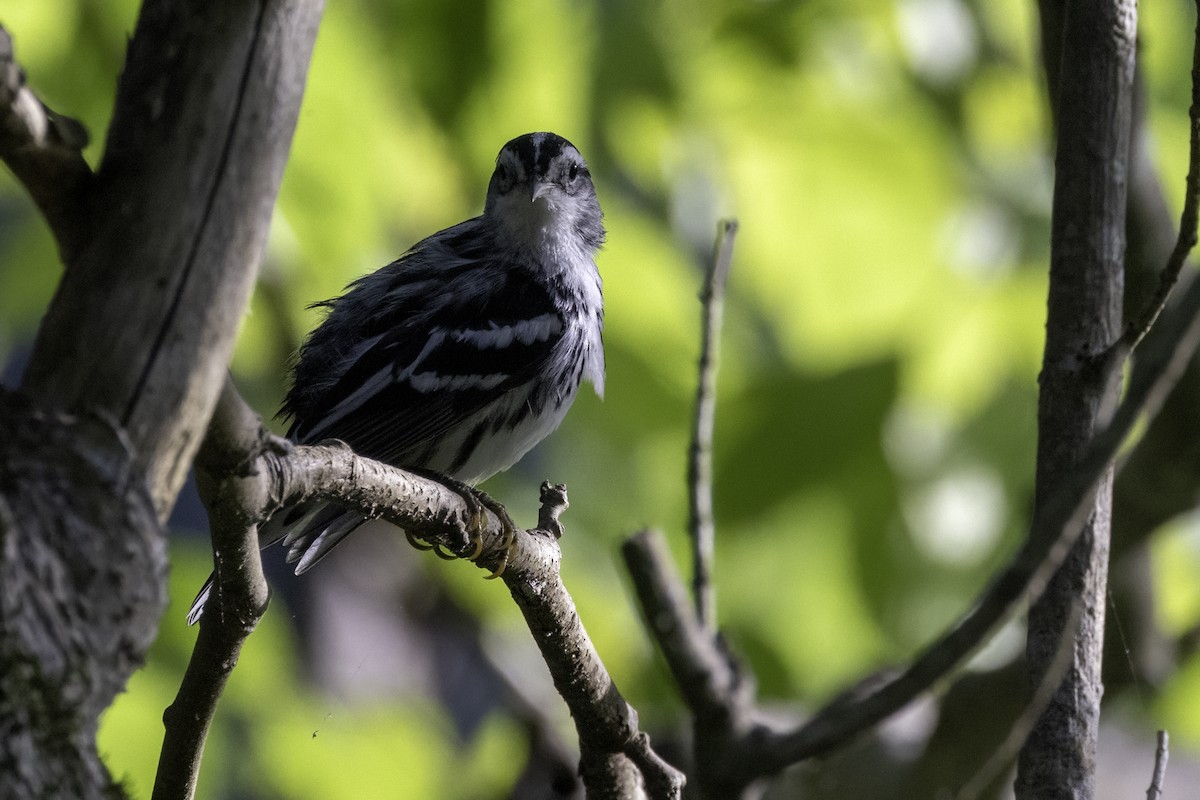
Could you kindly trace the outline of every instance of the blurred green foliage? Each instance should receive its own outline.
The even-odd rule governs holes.
[[[659,2],[331,0],[326,11],[259,288],[240,338],[234,371],[255,406],[269,416],[282,395],[287,356],[318,317],[306,309],[428,234],[479,212],[495,152],[513,135],[546,128],[570,137],[593,164],[610,236],[601,260],[607,303],[608,390],[603,402],[583,396],[561,430],[522,465],[489,486],[523,520],[533,519],[537,483],[546,476],[572,487],[563,573],[617,683],[652,726],[677,721],[680,708],[639,625],[614,554],[620,538],[643,525],[663,526],[684,563],[684,460],[697,349],[699,280],[718,217],[734,214],[741,221],[726,317],[717,432],[718,597],[722,624],[754,664],[765,696],[815,702],[867,670],[904,659],[962,610],[1022,533],[1032,488],[1035,399],[1042,333],[1051,175],[1034,6],[1026,0]],[[460,744],[438,707],[423,699],[369,706],[324,695],[298,675],[287,615],[276,608],[247,646],[208,746],[201,797],[374,797],[402,782],[412,797],[503,796],[526,744],[509,720],[490,718],[470,742]],[[6,0],[0,11],[33,87],[56,110],[83,120],[94,136],[87,156],[99,160],[115,82],[138,9],[135,0]],[[153,778],[162,710],[172,697],[195,634],[182,626],[182,611],[208,568],[205,545],[194,537],[175,545],[171,609],[146,667],[104,719],[100,739],[113,771],[146,797]],[[21,359],[61,269],[49,235],[10,175],[0,172],[0,362]],[[1142,5],[1142,39],[1152,125],[1168,190],[1177,202],[1185,166],[1191,5],[1174,0]],[[1171,628],[1186,631],[1200,616],[1194,578],[1200,555],[1194,523],[1163,534],[1156,576]],[[488,627],[533,649],[507,596],[469,569],[435,568]],[[1194,662],[1155,707],[1177,742],[1200,743],[1200,682]]]

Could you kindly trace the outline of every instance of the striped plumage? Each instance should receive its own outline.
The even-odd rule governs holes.
[[[602,394],[604,382],[602,284],[593,259],[604,239],[601,213],[588,169],[575,147],[553,133],[532,133],[510,140],[499,153],[483,215],[436,233],[387,266],[355,281],[341,297],[321,304],[329,313],[302,345],[281,414],[293,420],[287,437],[301,444],[338,438],[360,454],[397,466],[436,472],[472,486],[513,464],[559,425],[585,378]],[[259,533],[263,547],[283,539],[300,575],[363,522],[362,516],[330,505],[312,503],[278,513]],[[188,621],[198,619],[210,587],[206,585],[195,601]]]

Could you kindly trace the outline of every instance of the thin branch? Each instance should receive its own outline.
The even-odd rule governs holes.
[[[738,227],[736,220],[723,220],[718,225],[718,233],[701,296],[703,320],[694,424],[688,462],[689,510],[689,529],[693,552],[693,591],[695,605],[700,624],[712,631],[716,629],[715,588],[712,581],[712,567],[715,535],[713,519],[712,480],[712,444],[715,419],[716,389],[725,288],[732,260],[733,247]]]
[[[1189,109],[1190,134],[1189,145],[1189,167],[1186,179],[1184,201],[1176,244],[1160,276],[1160,281],[1155,293],[1137,319],[1125,329],[1117,348],[1127,353],[1139,345],[1166,305],[1189,253],[1197,244],[1197,227],[1200,220],[1200,0],[1196,0],[1197,12],[1197,25],[1194,43],[1192,73],[1192,97]]]
[[[1156,746],[1154,767],[1151,782],[1147,792],[1147,800],[1162,800],[1163,788],[1169,755],[1169,738],[1167,730],[1158,730],[1156,738]]]
[[[86,234],[81,211],[94,179],[94,174],[81,155],[88,142],[87,131],[76,120],[57,114],[42,103],[26,85],[24,72],[16,61],[11,35],[0,25],[0,157],[24,186],[44,216],[57,242],[64,262],[70,261]]]
[[[197,481],[209,515],[216,574],[210,605],[213,612],[203,615],[193,653],[174,702],[164,711],[164,739],[152,796],[153,800],[174,800],[194,797],[205,742],[223,689],[238,660],[243,645],[267,609],[268,591],[259,556],[256,511],[262,500],[255,495],[260,486],[251,464],[270,443],[260,420],[241,399],[231,381],[227,379],[196,461]]]
[[[961,665],[995,630],[1021,607],[1023,600],[1037,595],[1076,541],[1091,507],[1096,484],[1141,417],[1154,415],[1200,345],[1200,282],[1195,282],[1162,317],[1142,349],[1142,367],[1109,425],[1096,436],[1079,464],[1065,476],[1034,522],[1026,543],[962,618],[895,677],[888,679],[872,692],[837,699],[795,730],[778,732],[757,724],[744,724],[749,714],[730,710],[730,718],[742,720],[744,734],[732,731],[727,752],[749,755],[732,766],[745,783],[830,750],[907,705]],[[719,664],[717,644],[695,622],[693,612],[677,599],[685,594],[682,585],[664,590],[659,584],[679,583],[669,570],[633,570],[633,577],[643,612],[686,701],[696,715],[721,713],[722,697],[736,696],[721,688],[732,683],[727,667]],[[625,547],[637,546],[637,536]]]
[[[637,771],[629,760],[622,753],[607,753],[590,748],[581,748],[579,771],[588,800],[622,800],[642,795],[643,784]]]
[[[588,780],[616,781],[614,797],[630,796],[628,770],[612,763],[611,755],[618,754],[629,757],[647,782],[663,789],[653,797],[680,798],[684,776],[656,757],[650,759],[648,739],[639,731],[636,711],[622,697],[585,630],[560,575],[561,552],[557,540],[562,531],[558,518],[567,503],[565,486],[542,484],[540,520],[553,522],[558,531],[532,531],[518,538],[517,547],[502,577],[523,616],[550,671],[555,687],[568,706],[574,719],[585,765],[607,762],[613,769],[582,770],[589,796],[605,796],[609,793]]]
[[[227,380],[205,443],[206,465],[214,480],[204,493],[214,520],[214,546],[218,555],[215,589],[221,614],[205,614],[187,676],[196,671],[196,683],[187,686],[214,707],[239,648],[265,606],[254,527],[280,508],[311,499],[327,500],[398,525],[410,533],[463,556],[473,548],[466,533],[473,511],[459,494],[436,481],[358,456],[340,443],[301,447],[264,432],[260,422]],[[616,783],[640,772],[648,786],[677,787],[655,797],[678,798],[684,776],[646,753],[649,745],[638,728],[637,715],[617,690],[585,630],[559,574],[561,551],[556,540],[563,530],[558,518],[567,504],[565,487],[543,484],[540,520],[549,530],[519,531],[502,577],[527,622],[554,680],[576,723],[584,765],[606,763],[614,769],[585,771],[589,796],[620,796],[626,784]],[[505,551],[506,535],[501,521],[487,511],[483,553],[475,563],[480,569],[496,570]],[[210,616],[232,632],[214,641],[205,637]],[[190,760],[198,765],[205,731],[190,740]],[[215,538],[227,520],[231,540]],[[166,717],[184,714],[173,705]],[[174,763],[187,763],[189,758],[173,755]]]
[[[683,773],[668,763],[652,749],[648,734],[638,733],[623,753],[636,766],[642,777],[647,794],[651,798],[681,798],[686,781]]]

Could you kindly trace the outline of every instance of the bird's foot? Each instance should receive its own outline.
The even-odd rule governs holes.
[[[496,579],[502,576],[515,549],[517,527],[504,506],[484,492],[475,489],[471,489],[479,503],[495,514],[501,523],[504,535],[503,552],[497,567],[486,579]],[[480,537],[475,556],[469,559],[473,561],[477,559],[482,549],[482,540]],[[486,525],[486,515],[482,518]]]
[[[486,579],[500,578],[504,572],[516,543],[516,525],[504,506],[484,492],[461,482],[443,475],[433,477],[460,496],[468,507],[466,532],[473,548],[470,554],[461,557],[474,562],[482,555],[484,546],[483,535],[487,528],[487,510],[493,512],[500,520],[504,533],[503,554],[497,567]],[[428,544],[406,531],[405,535],[411,545],[418,550],[427,551],[431,550],[440,558],[453,561],[461,556],[448,551],[440,544]]]

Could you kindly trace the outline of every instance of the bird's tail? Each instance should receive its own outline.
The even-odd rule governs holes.
[[[326,555],[335,546],[367,520],[359,514],[347,511],[336,505],[317,501],[302,504],[283,513],[276,515],[259,527],[259,547],[264,549],[282,540],[287,549],[286,563],[296,564],[295,574],[300,575],[307,571]],[[210,575],[194,599],[187,616],[187,623],[192,626],[199,620],[212,593],[214,576]]]

